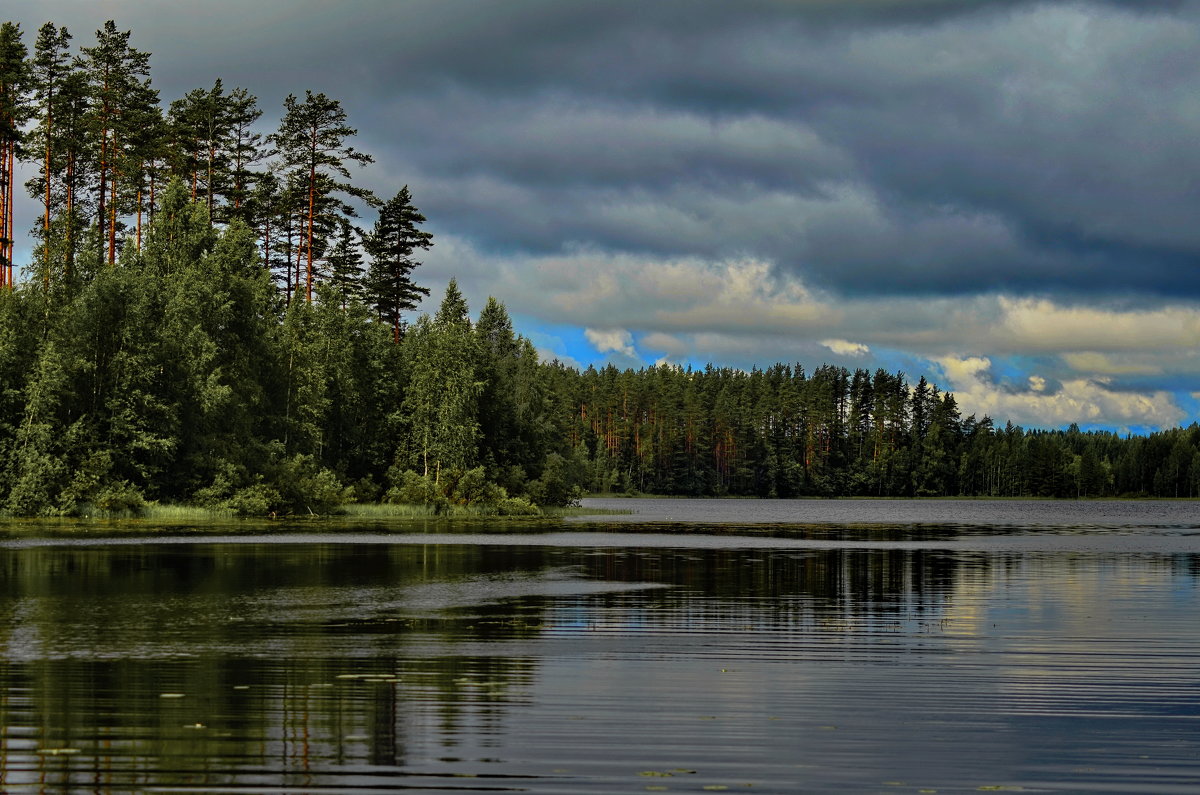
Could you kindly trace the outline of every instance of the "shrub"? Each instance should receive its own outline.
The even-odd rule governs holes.
[[[225,504],[239,516],[266,516],[272,513],[280,507],[282,500],[278,491],[262,483],[259,483],[237,490]]]
[[[127,481],[122,481],[108,484],[99,492],[94,501],[95,507],[101,511],[113,514],[136,514],[141,512],[146,504],[143,494],[137,487]]]
[[[439,495],[433,483],[428,477],[420,475],[412,470],[404,470],[400,472],[388,472],[392,477],[393,485],[386,494],[386,501],[393,503],[416,505],[431,504],[435,503]]]
[[[356,503],[369,503],[379,501],[382,491],[379,485],[374,482],[370,477],[364,477],[353,483],[349,488],[350,501]]]
[[[506,493],[500,486],[488,481],[484,467],[477,467],[471,470],[450,472],[445,474],[440,489],[443,496],[452,503],[461,505],[494,504],[507,497]]]
[[[522,497],[506,497],[496,502],[496,511],[498,516],[534,516],[542,514],[540,509],[534,504],[527,499]]]
[[[350,489],[343,487],[336,474],[328,469],[318,467],[313,456],[298,454],[279,462],[270,484],[278,490],[283,510],[298,513],[323,513],[350,500]]]
[[[540,477],[530,482],[527,488],[528,497],[537,505],[561,507],[577,506],[580,500],[586,493],[580,486],[573,484],[567,471],[567,461],[558,453],[551,453],[546,456],[544,469]]]

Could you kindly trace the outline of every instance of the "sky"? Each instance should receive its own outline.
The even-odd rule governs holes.
[[[374,163],[353,176],[385,199],[407,184],[436,241],[414,278],[433,290],[430,311],[453,276],[476,311],[493,294],[543,354],[571,364],[764,366],[779,361],[901,371],[954,392],[962,411],[1031,427],[1081,426],[1139,433],[1195,421],[1200,404],[1200,3],[1178,0],[654,0],[386,0],[170,3],[147,0],[42,0],[6,9],[0,16],[21,23],[29,45],[45,20],[66,26],[84,47],[107,18],[132,31],[131,45],[151,53],[152,79],[165,103],[218,78],[258,95],[268,130],[277,125],[285,95],[310,89],[340,101]]]

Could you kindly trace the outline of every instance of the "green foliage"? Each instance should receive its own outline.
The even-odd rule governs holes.
[[[389,478],[393,484],[386,494],[386,500],[390,503],[416,505],[432,505],[438,503],[441,494],[431,479],[410,469],[401,470],[394,467],[389,472]]]
[[[452,506],[467,507],[481,507],[487,512],[511,511],[500,515],[523,515],[528,501],[511,499],[502,487],[488,480],[483,466],[467,470],[445,470],[438,480],[411,470],[393,467],[388,474],[393,484],[386,494],[389,503],[430,506],[437,513],[447,513]]]
[[[257,483],[237,490],[223,505],[233,511],[236,516],[259,517],[273,515],[284,506],[283,498],[277,490],[263,483]]]
[[[395,339],[399,340],[403,312],[414,309],[422,297],[429,296],[429,290],[412,282],[412,271],[422,263],[413,258],[417,249],[429,249],[432,245],[432,235],[418,228],[426,220],[412,203],[409,188],[405,186],[397,195],[383,204],[373,231],[363,242],[372,260],[366,284],[367,301],[377,313],[380,320],[392,326]]]
[[[328,469],[320,467],[313,456],[297,454],[285,458],[278,462],[274,468],[271,485],[278,490],[280,497],[276,510],[289,513],[326,513],[349,501],[352,493],[350,489],[343,486],[335,473]]]
[[[138,515],[145,507],[146,503],[142,492],[135,486],[127,481],[120,481],[107,485],[97,493],[94,502],[95,507],[102,512],[113,515]]]
[[[469,470],[450,470],[444,473],[439,485],[441,493],[450,503],[461,505],[494,504],[507,496],[503,489],[488,480],[484,467],[476,467]]]
[[[541,515],[540,508],[526,498],[518,497],[505,497],[495,504],[496,515],[501,516],[521,517],[528,516],[536,516]]]
[[[528,484],[528,493],[530,500],[540,506],[550,506],[561,507],[578,505],[580,500],[587,493],[577,484],[576,477],[569,471],[568,460],[557,453],[550,453],[546,458],[541,476]]]
[[[465,301],[452,279],[435,319],[422,316],[404,342],[409,378],[402,410],[409,431],[399,453],[405,465],[439,481],[443,470],[468,469],[476,463],[478,431],[478,396],[482,385],[476,378],[477,349]]]

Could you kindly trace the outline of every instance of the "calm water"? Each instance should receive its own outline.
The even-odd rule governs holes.
[[[1200,516],[1194,503],[621,501],[639,514],[535,528],[427,524],[281,528],[265,536],[174,531],[156,540],[24,529],[0,537],[0,789],[6,792],[77,791],[244,792],[538,792],[542,793],[920,791],[1200,792]]]

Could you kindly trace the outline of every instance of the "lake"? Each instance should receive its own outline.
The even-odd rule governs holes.
[[[1010,791],[1195,793],[1200,790],[1200,503],[1178,502],[616,500],[586,500],[586,505],[634,513],[543,524],[329,522],[165,528],[155,538],[127,525],[7,525],[0,536],[0,789],[6,792],[505,792],[574,793],[855,791],[896,793]]]

